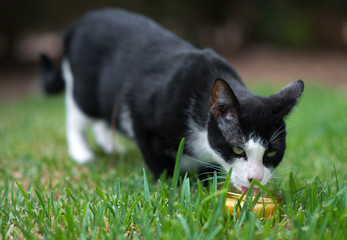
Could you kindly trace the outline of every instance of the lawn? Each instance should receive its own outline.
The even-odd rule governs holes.
[[[258,218],[255,214],[244,209],[240,217],[225,213],[223,202],[226,189],[216,190],[216,177],[208,187],[201,186],[194,175],[179,176],[177,189],[174,180],[166,178],[155,181],[145,167],[135,145],[121,137],[116,138],[128,147],[127,153],[110,156],[104,155],[94,143],[98,158],[94,163],[81,166],[70,160],[66,152],[64,121],[64,96],[52,97],[36,96],[10,103],[0,103],[0,239],[19,239],[24,238],[43,239],[226,239],[344,239],[347,235],[347,179],[346,175],[347,163],[347,98],[343,92],[329,87],[308,84],[299,105],[288,119],[287,152],[268,188],[280,192],[284,198],[277,215],[269,219]],[[256,93],[269,94],[279,88],[270,85],[266,86],[251,86]]]

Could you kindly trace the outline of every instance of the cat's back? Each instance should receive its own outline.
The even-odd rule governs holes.
[[[86,13],[66,29],[64,33],[64,42],[66,53],[68,53],[71,48],[75,50],[88,45],[88,48],[94,48],[99,51],[111,51],[117,49],[128,49],[130,45],[134,51],[148,46],[149,45],[165,46],[172,45],[181,47],[191,47],[191,45],[176,36],[176,35],[162,27],[154,21],[142,15],[118,8],[103,8],[105,9],[93,10]]]
[[[144,28],[147,30],[150,28],[155,29],[159,27],[159,25],[149,18],[139,14],[127,11],[128,10],[117,8],[102,8],[104,9],[92,10],[87,12],[78,19],[75,24],[79,29],[84,27],[89,29],[97,27],[110,30],[109,32],[113,32],[112,30],[117,29],[121,31],[132,31],[136,28],[141,32]]]
[[[98,102],[104,103],[102,112],[109,114],[110,105],[117,96],[117,101],[129,92],[133,85],[152,86],[150,93],[144,94],[147,96],[172,79],[174,66],[179,65],[182,61],[179,57],[184,52],[196,51],[194,47],[189,43],[162,27],[154,21],[144,16],[121,9],[113,8],[107,8],[87,12],[68,27],[64,33],[64,55],[72,66],[74,77],[74,86],[75,98],[79,106],[89,115],[96,117],[101,114]]]

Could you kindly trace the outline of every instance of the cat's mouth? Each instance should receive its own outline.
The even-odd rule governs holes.
[[[249,188],[244,186],[238,185],[237,186],[240,190],[243,195],[246,191],[248,191]],[[253,187],[253,196],[255,196],[258,192],[259,188]]]

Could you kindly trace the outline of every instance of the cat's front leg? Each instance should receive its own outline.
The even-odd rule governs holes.
[[[165,170],[169,176],[173,175],[174,166],[175,162],[173,156],[169,152],[164,140],[160,137],[148,132],[146,133],[142,132],[140,135],[137,131],[136,136],[137,143],[141,150],[142,154],[147,166],[151,171],[153,173],[154,177],[158,179]]]

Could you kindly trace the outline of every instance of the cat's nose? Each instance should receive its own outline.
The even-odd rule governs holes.
[[[264,174],[263,169],[263,167],[261,163],[256,163],[252,164],[249,164],[249,168],[247,176],[247,180],[251,183],[253,179],[259,182],[261,182],[263,179]]]
[[[262,180],[262,178],[248,178],[249,183],[251,183],[253,179],[259,182],[263,181]]]

